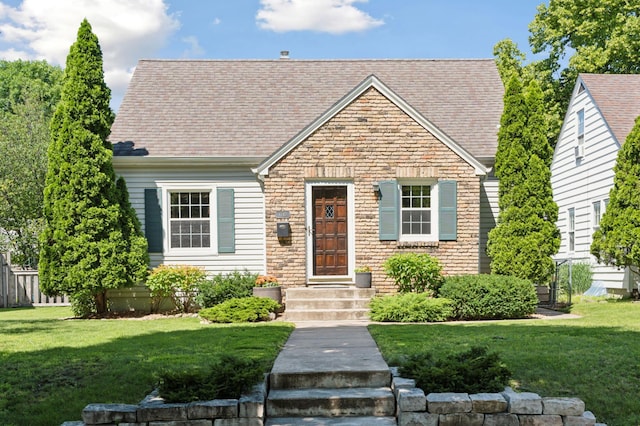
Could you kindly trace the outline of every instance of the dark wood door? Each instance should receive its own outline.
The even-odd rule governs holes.
[[[347,186],[315,186],[312,191],[313,205],[313,221],[314,275],[347,275],[348,271],[347,222]]]

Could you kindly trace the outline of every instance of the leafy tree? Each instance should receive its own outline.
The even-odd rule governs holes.
[[[130,286],[143,279],[146,273],[148,255],[146,251],[146,242],[140,231],[140,225],[128,202],[125,183],[121,178],[117,183],[111,161],[112,151],[107,138],[114,116],[109,106],[110,92],[104,81],[101,50],[97,38],[92,32],[90,24],[85,18],[78,31],[77,41],[71,46],[65,69],[61,100],[56,109],[51,124],[51,141],[48,152],[48,167],[44,197],[45,229],[41,235],[41,247],[39,267],[41,288],[48,295],[63,293],[85,297],[88,292],[93,296],[97,313],[106,312],[106,290]]]
[[[51,66],[42,61],[18,61],[12,62],[0,61],[0,251],[10,251],[12,255],[12,264],[24,267],[36,267],[38,260],[38,234],[42,229],[43,191],[47,166],[46,152],[49,139],[49,124],[54,106],[59,99],[62,76],[62,70],[58,67]]]
[[[591,252],[599,262],[619,267],[632,267],[631,270],[637,273],[640,260],[640,121],[639,117],[618,154],[615,168],[614,185],[610,192],[607,208],[601,219],[599,229],[594,232]]]
[[[45,61],[25,61],[21,60],[11,61],[0,60],[0,112],[14,112],[15,107],[22,104],[27,97],[37,100],[42,103],[43,112],[47,118],[51,116],[60,98],[62,71],[60,67],[50,65]]]
[[[640,73],[640,9],[637,1],[605,0],[554,0],[539,4],[535,17],[529,26],[530,35],[529,43],[533,53],[543,58],[525,64],[525,56],[510,39],[500,41],[494,48],[494,54],[502,79],[506,83],[514,72],[527,84],[532,79],[537,79],[543,91],[546,115],[549,127],[548,136],[552,146],[557,139],[578,73]]]
[[[553,270],[553,261],[551,256],[558,251],[560,243],[559,233],[555,225],[558,215],[558,208],[552,197],[549,166],[552,153],[544,131],[546,127],[542,99],[542,92],[535,80],[530,83],[525,94],[522,90],[518,76],[512,75],[505,94],[505,108],[498,137],[499,143],[496,158],[496,174],[499,178],[499,206],[500,210],[497,226],[489,232],[488,253],[492,259],[491,266],[492,272],[501,275],[511,275],[541,284],[548,280]]]

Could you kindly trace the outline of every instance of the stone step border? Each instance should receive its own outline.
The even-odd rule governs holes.
[[[488,426],[607,426],[597,422],[593,413],[586,411],[584,402],[578,398],[564,397],[541,397],[537,394],[528,392],[515,392],[508,386],[502,393],[482,393],[478,394],[456,393],[433,393],[425,394],[422,389],[415,387],[415,380],[402,378],[397,375],[397,368],[392,368],[392,390],[396,396],[397,406],[397,426]]]
[[[502,392],[473,394],[461,393],[425,393],[422,389],[415,387],[415,380],[398,377],[397,368],[390,368],[393,376],[391,387],[396,399],[398,426],[546,426],[607,426],[597,422],[593,413],[586,411],[584,402],[578,398],[564,397],[541,397],[535,393],[514,391],[508,387]],[[88,404],[82,412],[82,421],[64,422],[62,426],[110,425],[131,426],[264,426],[268,375],[264,375],[266,380],[253,388],[252,392],[237,399],[221,399],[188,403],[165,403],[155,390],[137,405],[121,404]]]

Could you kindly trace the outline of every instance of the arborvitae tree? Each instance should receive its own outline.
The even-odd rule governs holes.
[[[507,84],[504,97],[504,111],[502,116],[498,133],[498,145],[495,163],[495,173],[499,180],[499,192],[500,208],[505,210],[509,194],[514,186],[522,182],[517,176],[522,176],[523,161],[521,140],[526,122],[526,106],[519,77],[513,75]]]
[[[619,152],[614,170],[614,185],[609,194],[609,202],[600,222],[600,228],[594,232],[591,252],[599,262],[619,267],[632,267],[629,269],[637,274],[640,263],[640,117],[636,119],[634,127]]]
[[[148,258],[146,242],[140,231],[140,225],[128,202],[126,187],[123,180],[117,185],[112,163],[112,148],[107,139],[114,116],[109,106],[110,92],[104,81],[102,54],[97,38],[92,32],[90,24],[85,18],[78,31],[77,40],[71,47],[65,67],[61,100],[56,109],[51,125],[51,141],[48,152],[48,166],[44,196],[45,229],[41,235],[41,249],[39,267],[40,285],[43,293],[51,295],[64,293],[83,301],[88,293],[92,295],[97,313],[106,312],[106,290],[130,286],[144,278]]]
[[[558,208],[553,200],[550,179],[551,149],[547,142],[541,92],[535,81],[529,85],[526,98],[516,90],[520,87],[515,76],[509,83],[505,97],[505,110],[502,118],[511,117],[507,122],[513,123],[509,132],[499,133],[499,142],[501,137],[512,138],[507,142],[500,144],[498,150],[507,146],[506,152],[501,152],[496,161],[496,173],[500,179],[499,203],[500,211],[497,226],[489,233],[488,252],[492,259],[491,266],[493,273],[529,279],[536,283],[542,284],[548,280],[553,270],[553,261],[551,256],[558,251],[560,243],[559,233],[555,225],[558,215]],[[516,105],[521,120],[516,122],[516,115],[508,109],[508,105]],[[524,110],[520,107],[524,103]]]

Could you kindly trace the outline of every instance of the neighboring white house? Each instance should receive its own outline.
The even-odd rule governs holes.
[[[618,152],[632,128],[636,117],[640,114],[640,75],[586,74],[580,74],[575,85],[556,147],[551,168],[551,181],[554,199],[559,206],[559,217],[557,225],[562,235],[562,242],[556,260],[571,259],[573,263],[587,262],[592,264],[593,281],[601,281],[610,293],[625,294],[636,287],[631,273],[627,270],[598,264],[590,252],[593,232],[598,228],[600,219],[607,207],[614,176],[613,170]]]

